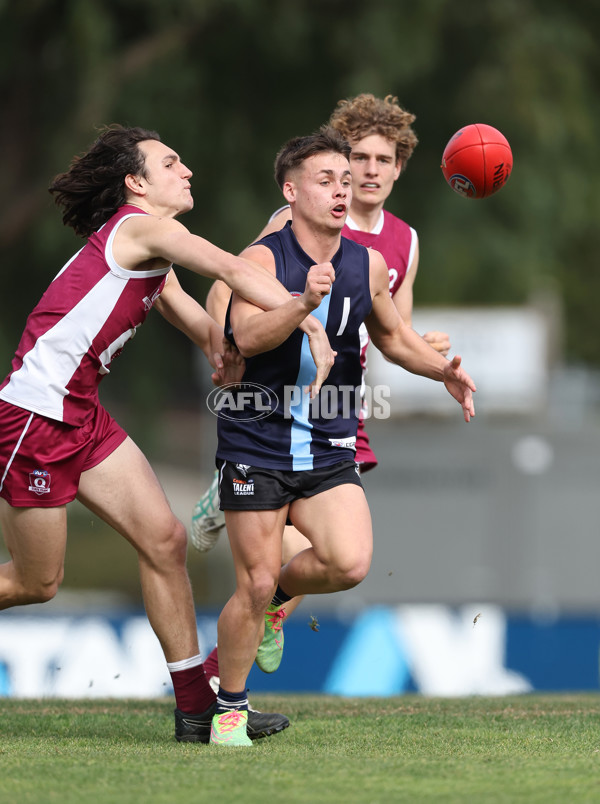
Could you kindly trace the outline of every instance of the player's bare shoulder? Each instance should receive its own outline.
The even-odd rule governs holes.
[[[159,216],[151,214],[133,216],[124,220],[116,233],[113,245],[113,254],[119,265],[130,270],[145,270],[164,267],[172,262],[170,245],[179,238],[191,235],[184,225],[172,218]]]
[[[275,275],[275,259],[273,253],[270,248],[259,243],[255,243],[245,249],[240,255],[240,257],[248,261],[261,266]]]
[[[172,217],[153,214],[148,214],[144,215],[135,215],[123,222],[123,232],[126,237],[143,242],[148,243],[150,247],[158,248],[158,253],[160,253],[160,244],[166,238],[179,235],[189,235],[189,230],[180,222]]]

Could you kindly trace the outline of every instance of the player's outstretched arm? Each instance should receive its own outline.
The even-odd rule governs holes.
[[[201,275],[216,279],[221,279],[235,292],[264,309],[272,308],[289,300],[289,294],[273,275],[259,266],[223,250],[201,237],[194,235],[178,221],[172,218],[149,216],[136,216],[125,221],[118,234],[119,263],[125,267],[135,269],[152,261],[176,264]]]
[[[473,394],[476,390],[475,384],[468,374],[461,367],[461,356],[454,356],[451,360],[447,361],[444,371],[444,384],[449,393],[461,404],[465,421],[468,422],[475,414]]]
[[[227,284],[221,280],[215,280],[208,292],[205,305],[207,311],[215,321],[224,326],[227,307],[231,296],[231,290]],[[252,243],[255,243],[270,233],[280,230],[291,217],[291,212],[289,206],[285,206],[274,214]]]
[[[372,310],[365,322],[374,345],[381,350],[386,358],[412,372],[446,384],[447,389],[462,406],[465,420],[469,421],[474,414],[472,394],[476,390],[473,381],[460,365],[460,357],[449,361],[426,343],[424,339],[406,325],[389,296],[387,267],[383,258],[377,251],[371,251],[370,280],[372,300]]]

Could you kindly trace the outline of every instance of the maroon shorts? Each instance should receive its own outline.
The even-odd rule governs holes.
[[[369,444],[369,438],[364,426],[364,419],[360,418],[357,431],[356,450],[355,461],[359,467],[361,474],[374,468],[378,465],[378,461],[374,453]]]
[[[0,495],[13,507],[56,507],[68,503],[76,497],[81,473],[98,465],[127,438],[127,434],[99,404],[91,420],[78,428],[31,412],[0,400]]]

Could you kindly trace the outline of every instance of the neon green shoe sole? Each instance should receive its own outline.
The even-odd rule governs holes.
[[[233,710],[214,715],[212,720],[210,738],[210,744],[223,745],[229,747],[242,747],[251,746],[252,742],[247,733],[247,728],[248,712],[245,710]]]
[[[268,609],[265,615],[265,629],[263,639],[256,654],[255,661],[260,670],[266,673],[271,673],[276,671],[279,667],[282,659],[284,643],[283,622],[285,615],[285,611],[272,605]]]

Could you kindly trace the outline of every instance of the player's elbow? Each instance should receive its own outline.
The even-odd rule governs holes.
[[[240,315],[236,316],[232,328],[236,346],[242,357],[246,359],[271,350],[283,342],[284,338],[259,314],[253,314],[248,316]]]
[[[372,335],[371,339],[374,345],[381,353],[386,361],[399,365],[403,365],[405,360],[408,356],[408,351],[405,345],[401,330],[394,330],[393,332],[379,333],[374,337]]]
[[[379,350],[386,361],[392,363],[397,364],[399,361],[399,357],[397,345],[393,340],[386,339],[382,339],[378,342],[372,341],[378,350]]]
[[[239,331],[235,333],[235,340],[236,346],[241,356],[246,359],[255,356],[263,351],[264,351],[251,332]]]

